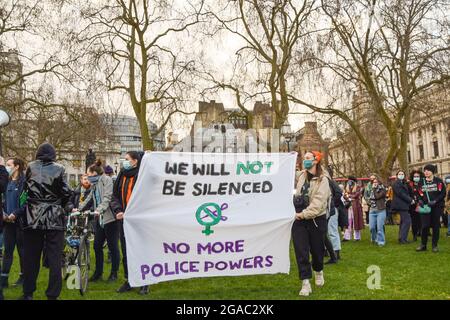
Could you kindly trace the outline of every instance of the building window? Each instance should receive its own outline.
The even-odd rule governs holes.
[[[432,133],[435,134],[436,134],[437,130],[436,131],[436,126],[434,123],[431,128],[432,129]]]
[[[418,137],[421,138],[422,136],[422,131],[420,128],[418,131]]]
[[[411,156],[411,152],[412,151],[408,150],[408,163],[411,163],[412,161]]]
[[[439,150],[438,141],[436,140],[437,141],[433,141],[433,148],[434,156],[435,158],[439,157]]]
[[[423,160],[424,158],[424,149],[422,144],[420,144],[419,147],[419,160]]]

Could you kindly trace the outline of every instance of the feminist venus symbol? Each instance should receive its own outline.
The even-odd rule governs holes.
[[[226,209],[229,206],[226,204],[222,204],[224,205],[220,206],[216,203],[211,202],[202,204],[196,211],[196,216],[197,222],[201,225],[205,227],[205,229],[201,231],[207,236],[215,232],[211,228],[211,226],[217,225],[220,221],[224,221],[228,218],[222,216],[222,210]],[[208,217],[212,219],[212,221],[204,221],[203,219]],[[209,210],[211,206],[214,210]]]

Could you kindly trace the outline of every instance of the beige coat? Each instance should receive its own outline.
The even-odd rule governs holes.
[[[326,215],[331,193],[329,182],[328,178],[330,178],[328,172],[325,170],[323,170],[323,174],[319,177],[315,177],[310,181],[309,195],[310,203],[308,207],[302,212],[297,215],[304,219],[313,219],[322,215]],[[296,195],[299,195],[303,186],[305,183],[307,175],[306,170],[303,170],[299,178],[297,185],[296,191]]]

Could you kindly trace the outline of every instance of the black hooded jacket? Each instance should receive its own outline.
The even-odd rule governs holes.
[[[31,162],[28,167],[26,173],[26,181],[25,188],[28,193],[28,199],[25,208],[20,217],[23,229],[56,230],[64,230],[65,226],[64,221],[65,212],[64,208],[71,196],[72,192],[66,181],[65,169],[62,165],[55,163],[56,159],[56,152],[53,146],[48,143],[44,143],[38,149],[36,155],[36,161]]]

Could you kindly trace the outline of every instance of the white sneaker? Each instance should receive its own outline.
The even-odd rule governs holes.
[[[303,280],[302,285],[302,287],[299,293],[300,296],[309,296],[312,292],[311,286],[309,280]]]
[[[321,272],[315,272],[315,282],[316,286],[321,287],[323,286],[325,282],[324,278],[323,271],[319,271]]]

